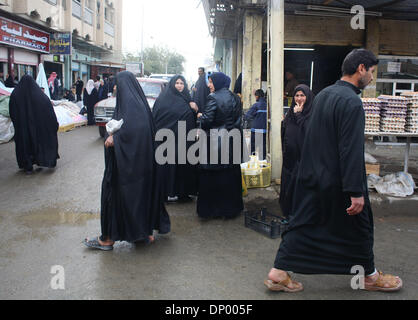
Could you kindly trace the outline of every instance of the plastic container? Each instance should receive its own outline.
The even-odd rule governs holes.
[[[258,212],[245,212],[245,227],[266,235],[272,239],[276,239],[280,237],[288,228],[288,224],[287,220],[282,217],[268,213],[267,209],[263,208]]]
[[[267,161],[259,161],[257,153],[250,157],[250,162],[245,163],[241,165],[241,169],[242,173],[247,189],[256,188],[265,188],[271,186],[271,164]]]

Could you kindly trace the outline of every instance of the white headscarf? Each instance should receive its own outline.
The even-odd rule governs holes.
[[[94,85],[94,81],[91,79],[90,79],[87,84],[86,86],[86,90],[89,96],[90,94],[91,96],[91,93],[95,87]]]

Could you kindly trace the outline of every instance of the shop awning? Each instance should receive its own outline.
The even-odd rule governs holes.
[[[101,46],[96,45],[92,42],[86,40],[81,37],[77,36],[73,34],[72,40],[73,42],[73,47],[81,51],[81,52],[85,52],[89,53],[94,52],[95,55],[106,54],[112,53],[112,50],[106,48]]]
[[[90,62],[89,64],[92,66],[96,66],[110,68],[108,67],[112,68],[125,69],[127,65],[118,63],[110,62],[101,61],[99,62]]]

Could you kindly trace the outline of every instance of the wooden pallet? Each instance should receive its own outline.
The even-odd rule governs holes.
[[[68,125],[67,125],[59,127],[58,133],[59,132],[63,133],[73,130],[75,128],[75,124],[70,124]]]
[[[77,128],[81,127],[86,126],[88,122],[86,121],[82,121],[84,122],[75,123],[75,128]]]

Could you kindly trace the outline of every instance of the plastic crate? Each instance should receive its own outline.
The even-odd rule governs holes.
[[[286,219],[280,216],[274,215],[267,212],[267,209],[263,208],[258,212],[245,212],[245,227],[249,228],[253,230],[261,233],[273,239],[277,239],[287,230],[289,225]]]
[[[244,179],[245,182],[248,189],[255,188],[265,188],[271,186],[271,164],[267,163],[256,169],[252,169],[242,168],[242,172]]]

